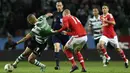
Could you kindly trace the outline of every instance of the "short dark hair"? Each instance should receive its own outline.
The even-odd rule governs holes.
[[[99,9],[97,7],[93,7],[93,9]]]
[[[110,7],[106,4],[105,4],[101,7],[105,6],[109,8]]]
[[[59,0],[55,3],[59,2],[64,3],[60,0]]]

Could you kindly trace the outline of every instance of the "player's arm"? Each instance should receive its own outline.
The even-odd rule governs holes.
[[[46,19],[48,17],[50,17],[54,15],[52,13],[49,13],[45,14]]]
[[[87,26],[88,32],[90,32],[92,31],[92,25],[90,20],[88,20],[88,28]]]
[[[105,20],[106,23],[115,25],[116,24],[115,21],[113,21]]]
[[[19,44],[27,40],[32,37],[32,36],[29,32],[26,36],[17,42],[15,43],[18,44]]]
[[[53,14],[52,13],[48,13],[46,14],[41,16],[37,19],[41,21],[46,20],[46,18],[51,17],[49,16],[53,16]]]
[[[67,19],[63,18],[63,24],[62,28],[57,31],[60,32],[61,32],[66,29],[69,28],[69,24]]]
[[[106,23],[115,25],[116,23],[113,16],[111,15],[113,14],[110,14],[108,19],[110,20],[104,20],[105,23],[106,21]]]
[[[25,37],[15,43],[10,46],[11,47],[13,48],[17,45],[27,40],[32,37],[30,33],[28,33]]]
[[[102,24],[102,27],[107,26],[109,25],[107,24]]]
[[[75,33],[76,32],[66,32],[66,35],[73,36]]]
[[[61,32],[63,35],[67,35],[71,36],[75,34],[76,33],[72,32],[63,31]]]

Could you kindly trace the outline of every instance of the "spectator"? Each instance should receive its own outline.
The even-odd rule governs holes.
[[[10,51],[11,50],[15,50],[17,48],[15,47],[11,48],[10,46],[15,43],[12,39],[12,36],[10,35],[7,36],[8,39],[4,46],[4,50]]]
[[[85,8],[84,4],[81,4],[79,9],[78,10],[76,14],[77,14],[77,16],[83,25],[84,26],[87,20],[86,21],[87,16],[86,15],[85,9],[84,6]]]

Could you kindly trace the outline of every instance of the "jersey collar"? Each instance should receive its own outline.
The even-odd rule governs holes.
[[[100,15],[98,15],[98,18],[97,18],[94,16],[93,18],[95,19],[100,19]]]

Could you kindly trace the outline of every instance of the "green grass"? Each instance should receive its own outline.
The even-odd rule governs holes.
[[[111,61],[108,67],[103,67],[101,62],[100,61],[92,62],[94,61],[90,62],[92,61],[87,61],[86,60],[85,65],[86,63],[87,73],[130,73],[130,69],[128,68],[127,70],[124,66],[124,63],[121,61]],[[69,73],[69,71],[71,67],[71,65],[68,61],[64,61],[60,63],[61,65],[61,69],[59,70],[54,70],[55,62],[49,61],[50,62],[45,61],[47,62],[41,62],[45,64],[46,64],[47,67],[45,73]],[[39,67],[37,67],[28,63],[29,62],[24,61],[24,62],[19,63],[18,68],[13,71],[12,73],[41,73],[39,69]],[[0,62],[0,73],[6,73],[3,68],[5,64],[9,63],[13,63],[12,62],[8,62],[4,61],[6,62]],[[82,73],[79,71],[81,71],[81,67],[78,62],[79,69],[79,70],[78,70],[72,73]]]

